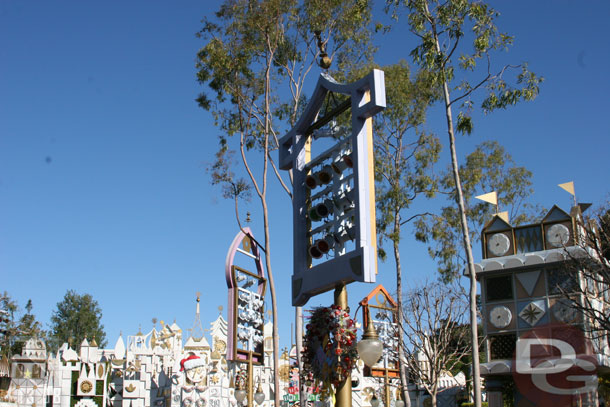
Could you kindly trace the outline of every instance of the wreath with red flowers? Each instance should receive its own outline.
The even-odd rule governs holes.
[[[358,357],[356,346],[356,324],[347,311],[338,306],[334,305],[330,307],[319,307],[310,311],[309,322],[306,326],[302,353],[303,359],[304,377],[311,377],[320,383],[323,389],[330,389],[331,384],[336,387],[344,380],[354,367]]]
[[[235,389],[246,389],[247,372],[243,369],[239,369],[241,370],[237,370],[235,375],[234,378]]]

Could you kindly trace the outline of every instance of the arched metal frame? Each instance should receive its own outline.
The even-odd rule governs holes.
[[[228,313],[227,360],[247,362],[250,357],[253,364],[264,364],[264,344],[263,340],[264,314],[264,301],[266,282],[261,256],[250,229],[246,227],[236,235],[228,251],[225,263],[225,274],[228,290]],[[254,272],[245,269],[234,264],[235,257],[238,253],[249,258],[254,262],[255,268]]]
[[[296,125],[280,140],[279,153],[279,161],[281,169],[293,171],[293,231],[294,267],[292,279],[292,306],[303,306],[312,296],[334,289],[337,285],[355,282],[375,282],[375,275],[377,271],[377,254],[375,220],[374,163],[372,133],[372,116],[385,108],[385,94],[384,73],[380,70],[373,70],[370,74],[355,82],[348,84],[339,84],[330,77],[322,74],[319,79],[310,101]],[[329,259],[312,267],[309,249],[311,244],[312,234],[311,222],[308,216],[310,210],[309,191],[305,184],[306,177],[311,172],[315,157],[310,163],[307,151],[307,144],[311,142],[314,130],[329,122],[332,117],[317,118],[328,92],[349,96],[345,106],[340,106],[328,115],[337,115],[351,108],[351,133],[348,137],[351,148],[353,165],[354,237],[354,249],[348,252],[343,251]]]

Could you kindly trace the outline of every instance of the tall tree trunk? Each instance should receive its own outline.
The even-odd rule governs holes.
[[[267,58],[267,65],[265,75],[265,126],[264,149],[265,153],[263,174],[263,191],[261,200],[263,208],[265,241],[266,251],[266,264],[269,280],[269,285],[272,304],[272,309],[273,321],[272,326],[273,344],[274,382],[274,406],[280,406],[279,366],[279,337],[276,295],[273,275],[271,265],[271,255],[269,225],[268,209],[266,199],[267,173],[269,156],[268,156],[271,115],[272,115],[270,97],[270,71],[273,58],[273,52],[269,51]]]
[[[456,150],[454,129],[452,115],[451,102],[448,83],[445,74],[444,67],[441,67],[440,72],[442,76],[445,107],[450,147],[453,174],[457,195],[456,200],[458,205],[462,230],[463,245],[466,253],[467,263],[467,269],[470,282],[470,317],[472,349],[472,366],[474,398],[475,407],[481,407],[481,392],[478,335],[477,314],[476,294],[477,296],[477,286],[471,244],[463,194],[459,172],[459,168]],[[441,53],[440,43],[434,25],[433,27],[434,37],[437,53]]]
[[[403,316],[402,297],[402,275],[401,262],[399,248],[399,242],[393,239],[393,245],[396,269],[397,311],[397,317],[399,338],[398,343],[398,350],[399,372],[400,378],[402,397],[406,407],[411,407],[411,403],[408,388],[408,384],[407,365],[405,359],[402,336],[403,338],[402,320]],[[400,228],[400,220],[398,211],[395,211],[394,222],[394,236],[396,236]]]
[[[274,382],[274,399],[276,407],[280,405],[279,388],[279,375],[276,373],[279,372],[279,337],[278,326],[277,309],[276,294],[273,275],[271,265],[271,258],[269,233],[268,210],[266,200],[263,200],[264,226],[266,254],[265,256],[272,306],[272,311],[273,321],[272,325],[273,347]]]

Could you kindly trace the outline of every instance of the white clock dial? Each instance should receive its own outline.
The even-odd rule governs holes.
[[[489,238],[487,246],[491,253],[497,256],[501,256],[507,253],[510,247],[510,240],[505,234],[501,233],[496,233]]]
[[[568,243],[570,235],[570,231],[565,225],[561,224],[555,224],[547,229],[546,236],[547,242],[554,247],[561,247]]]
[[[490,318],[489,320],[492,325],[497,328],[500,329],[507,327],[510,323],[512,319],[512,314],[509,308],[503,305],[499,305],[492,308],[489,314]]]

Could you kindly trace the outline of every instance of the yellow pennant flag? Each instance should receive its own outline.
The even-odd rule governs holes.
[[[475,196],[475,198],[492,204],[497,205],[497,193],[498,192],[495,191],[488,193],[477,196]]]
[[[558,184],[558,186],[568,192],[572,195],[575,196],[574,182],[572,181],[564,183],[561,184]]]
[[[507,211],[502,211],[504,212],[500,212],[496,215],[499,217],[507,223],[511,223],[509,221],[509,215]]]

